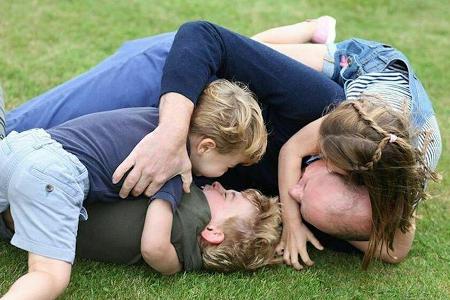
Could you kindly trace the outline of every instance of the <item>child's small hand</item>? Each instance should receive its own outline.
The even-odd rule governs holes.
[[[299,254],[303,263],[308,266],[312,266],[314,263],[310,258],[307,249],[307,242],[311,243],[319,250],[323,250],[323,247],[308,228],[304,224],[300,222],[295,222],[295,224],[285,224],[283,228],[282,237],[280,242],[276,250],[279,255],[283,255],[283,259],[286,264],[293,266],[297,270],[303,269],[303,266],[299,260]]]

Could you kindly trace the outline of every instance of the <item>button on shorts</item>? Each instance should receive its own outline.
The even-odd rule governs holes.
[[[0,212],[10,207],[15,229],[11,242],[14,246],[35,254],[72,263],[75,256],[75,245],[79,219],[88,218],[82,204],[89,190],[88,173],[86,167],[76,157],[65,150],[42,129],[33,129],[21,133],[13,132],[0,142],[0,203]]]

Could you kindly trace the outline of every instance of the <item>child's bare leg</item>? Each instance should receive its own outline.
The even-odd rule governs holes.
[[[275,44],[263,43],[267,46],[275,50],[316,70],[322,72],[323,67],[324,59],[327,53],[327,46],[322,44]]]
[[[324,58],[327,53],[327,47],[324,43],[334,42],[335,34],[335,19],[328,16],[324,16],[317,19],[290,25],[273,28],[255,35],[252,38],[279,52],[288,56],[320,72],[322,71]],[[315,41],[316,44],[307,44]]]
[[[48,258],[35,254],[29,253],[28,264],[29,269],[28,273],[19,278],[11,287],[2,299],[55,299],[62,293],[69,283],[71,270],[71,264],[63,261]]]
[[[305,21],[300,23],[284,26],[273,28],[266,30],[251,37],[254,39],[264,43],[279,44],[299,44],[306,43],[310,42],[316,28],[315,22]]]
[[[257,34],[251,38],[264,43],[277,44],[289,44],[318,43],[322,44],[327,43],[334,42],[335,34],[335,28],[336,20],[333,18],[328,16],[324,16],[319,18],[290,25],[273,28]]]

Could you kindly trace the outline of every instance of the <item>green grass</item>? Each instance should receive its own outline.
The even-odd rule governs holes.
[[[340,0],[336,1],[314,0],[218,1],[182,0],[76,1],[28,1],[2,0],[0,4],[0,81],[8,98],[7,107],[10,109],[87,69],[109,55],[125,40],[174,30],[186,20],[207,19],[245,34],[252,34],[272,26],[290,23],[324,14],[330,14],[338,18],[338,40],[354,36],[383,41],[395,45],[407,54],[433,100],[440,124],[444,147],[439,169],[445,179],[439,184],[431,184],[430,192],[435,196],[420,207],[422,218],[418,223],[416,239],[408,259],[400,265],[394,266],[376,263],[366,272],[360,270],[360,257],[326,251],[320,253],[310,250],[317,265],[305,271],[298,272],[283,266],[261,270],[255,273],[213,274],[206,273],[182,274],[171,277],[163,277],[151,272],[143,265],[129,267],[82,261],[75,265],[71,283],[62,299],[92,299],[217,298],[290,299],[315,298],[319,299],[352,298],[356,299],[391,298],[450,298],[450,229],[449,209],[450,183],[447,176],[450,164],[450,157],[447,143],[450,129],[450,91],[449,87],[450,50],[450,3],[444,0],[412,1],[370,1]],[[4,243],[0,243],[0,294],[4,293],[19,275],[26,271],[26,257],[24,253]]]

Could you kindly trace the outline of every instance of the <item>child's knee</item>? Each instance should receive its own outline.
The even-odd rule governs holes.
[[[28,273],[35,273],[49,282],[55,291],[59,291],[58,294],[67,288],[70,281],[71,273],[71,264],[67,262],[59,260],[47,258],[39,255],[29,253],[29,260],[28,264],[29,268]]]

